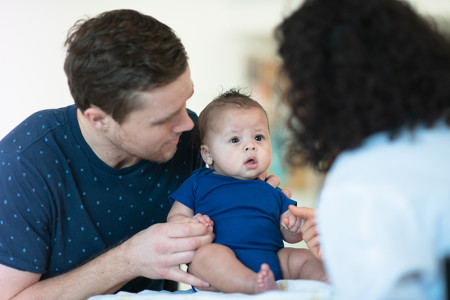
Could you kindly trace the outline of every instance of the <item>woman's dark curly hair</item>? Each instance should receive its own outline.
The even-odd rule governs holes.
[[[75,101],[76,106],[82,111],[94,105],[111,115],[119,123],[123,122],[126,117],[130,112],[139,108],[141,103],[136,97],[140,92],[149,90],[169,84],[181,75],[187,68],[187,55],[185,49],[180,40],[168,26],[151,17],[132,10],[124,9],[105,12],[94,18],[78,21],[69,32],[66,42],[67,54],[64,67],[68,80],[71,93]]]
[[[275,32],[280,43],[279,52],[283,60],[282,70],[289,82],[285,99],[291,109],[288,124],[294,139],[288,153],[290,162],[296,164],[308,164],[320,171],[327,171],[340,152],[359,147],[365,138],[377,132],[387,132],[393,140],[402,128],[412,129],[419,123],[431,128],[437,120],[444,120],[450,126],[450,41],[438,32],[433,25],[418,15],[406,2],[398,0],[305,0],[302,6],[282,23]]]

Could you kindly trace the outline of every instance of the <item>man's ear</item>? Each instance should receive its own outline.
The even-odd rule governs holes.
[[[108,125],[107,123],[108,119],[107,120],[107,115],[104,111],[97,107],[89,107],[89,108],[85,110],[83,114],[92,126],[100,130],[102,130],[106,129]]]
[[[213,164],[213,159],[209,150],[209,149],[207,145],[201,145],[200,150],[201,148],[201,155],[204,161],[208,166],[212,166]]]

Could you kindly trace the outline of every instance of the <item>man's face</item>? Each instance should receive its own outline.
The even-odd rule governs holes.
[[[165,162],[171,159],[176,151],[179,138],[182,132],[191,130],[194,125],[186,110],[186,103],[193,93],[193,86],[189,66],[184,73],[173,82],[165,86],[157,88],[153,90],[141,93],[138,100],[143,103],[142,108],[130,113],[122,124],[112,121],[113,125],[109,133],[111,142],[116,148],[116,152],[121,153],[126,157],[134,157],[138,159],[144,159],[156,162]]]

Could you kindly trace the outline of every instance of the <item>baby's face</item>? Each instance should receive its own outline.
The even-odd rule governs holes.
[[[221,175],[247,180],[248,179],[254,179],[264,172],[269,168],[271,161],[271,142],[269,133],[267,117],[263,111],[255,107],[246,109],[237,107],[226,107],[217,112],[212,125],[206,136],[205,145],[209,151],[215,172]]]

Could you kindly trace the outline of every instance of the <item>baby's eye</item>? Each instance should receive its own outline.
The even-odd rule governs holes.
[[[265,138],[261,135],[257,135],[256,137],[255,135],[255,140],[257,141],[261,141]]]
[[[231,143],[238,143],[239,141],[239,139],[237,138],[232,138],[228,141]]]

